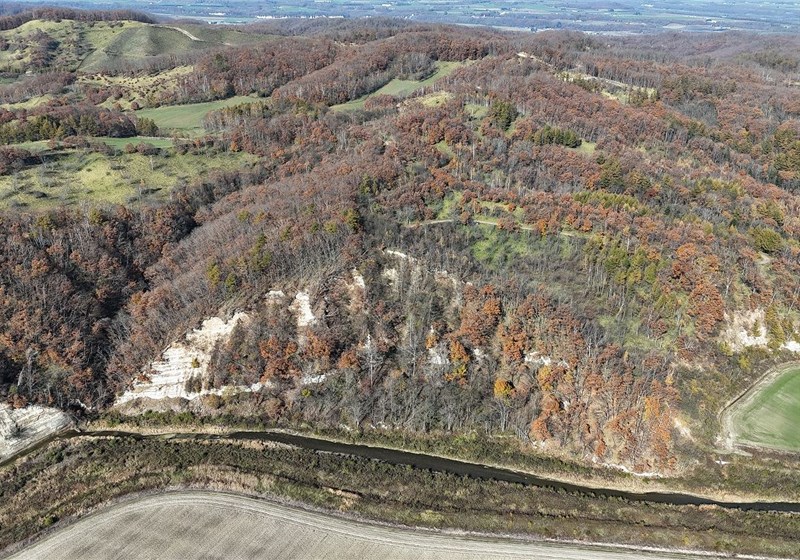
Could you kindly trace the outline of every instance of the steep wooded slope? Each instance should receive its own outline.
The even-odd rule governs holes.
[[[517,35],[429,26],[375,34],[374,41],[352,32],[351,42],[317,33],[202,57],[170,95],[185,102],[256,93],[266,98],[207,116],[207,136],[177,146],[174,158],[189,150],[248,151],[261,157],[259,169],[206,177],[178,189],[165,206],[89,210],[4,217],[2,370],[5,390],[22,400],[101,409],[136,378],[147,380],[148,364],[205,318],[244,310],[252,318],[216,349],[207,370],[206,388],[260,385],[253,406],[270,422],[382,428],[420,432],[509,434],[523,445],[570,452],[586,459],[656,471],[674,468],[697,441],[711,442],[715,434],[714,416],[724,401],[757,375],[756,365],[790,354],[800,318],[797,313],[800,146],[796,38],[756,39],[734,35],[615,40],[565,33]],[[419,81],[421,89],[407,96],[368,95],[361,111],[333,112],[329,106],[359,99],[394,80]],[[313,320],[299,321],[291,298],[307,292]],[[444,61],[459,65],[449,76],[425,86],[422,81]],[[235,397],[206,408],[236,406]],[[41,284],[21,277],[29,269]],[[272,289],[286,295],[264,299]]]

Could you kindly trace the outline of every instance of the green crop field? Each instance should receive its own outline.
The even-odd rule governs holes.
[[[203,128],[203,119],[207,113],[214,110],[246,103],[252,103],[258,99],[254,97],[238,96],[218,101],[144,109],[137,111],[135,116],[151,119],[163,130],[198,131]]]
[[[733,413],[731,418],[736,440],[741,443],[790,450],[800,450],[800,368],[794,367],[784,371],[774,379],[757,388],[752,395],[743,399],[741,404]]]

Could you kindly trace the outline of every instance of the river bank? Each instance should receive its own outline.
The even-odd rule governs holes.
[[[345,455],[379,461],[396,466],[404,466],[484,480],[498,481],[529,486],[549,488],[570,493],[620,499],[631,502],[646,502],[673,505],[711,506],[746,511],[764,511],[800,513],[800,502],[782,501],[728,501],[695,494],[662,491],[636,492],[592,485],[579,484],[496,466],[372,445],[355,444],[280,431],[157,432],[146,433],[134,431],[114,430],[94,430],[88,431],[70,430],[55,436],[54,440],[64,440],[78,438],[113,438],[183,440],[193,442],[216,441],[252,441],[278,443],[312,451]]]
[[[733,509],[706,505],[678,505],[569,491],[563,487],[534,485],[399,464],[339,452],[315,450],[263,439],[230,439],[233,434],[172,436],[124,436],[109,434],[80,435],[52,442],[0,470],[0,548],[29,539],[50,527],[71,523],[106,503],[134,493],[181,488],[222,490],[302,503],[317,508],[410,527],[448,528],[492,534],[512,534],[527,538],[569,540],[713,552],[778,557],[796,557],[800,551],[800,514]]]

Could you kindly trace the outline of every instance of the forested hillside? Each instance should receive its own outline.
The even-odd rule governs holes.
[[[189,390],[257,385],[257,391],[209,393],[193,411],[208,415],[243,409],[276,424],[395,430],[413,433],[506,435],[525,447],[649,471],[672,471],[714,443],[721,406],[758,376],[760,367],[798,350],[800,289],[800,41],[794,37],[729,34],[614,38],[555,32],[524,34],[376,20],[245,29],[254,43],[227,47],[224,40],[182,57],[161,57],[88,73],[39,64],[32,75],[10,73],[0,91],[1,171],[11,183],[0,219],[0,390],[13,404],[46,403],[89,416],[105,409],[136,380],[146,381],[152,360],[207,318],[245,311],[249,318],[216,346],[205,375]],[[117,205],[85,195],[61,204],[43,187],[33,196],[18,179],[31,169],[45,177],[82,154],[98,152],[116,162],[141,156],[141,174],[129,179],[139,194]],[[181,178],[158,197],[147,198],[149,173],[188,157],[249,162]],[[241,103],[208,106],[201,130],[165,129],[150,112],[234,98]],[[124,154],[105,138],[132,138]],[[17,28],[30,18],[15,16],[0,29]],[[172,138],[171,147],[154,147],[153,137]],[[62,46],[40,43],[57,57]]]

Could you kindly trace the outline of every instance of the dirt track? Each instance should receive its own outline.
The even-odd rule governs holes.
[[[203,41],[186,30],[178,27],[163,25],[159,26],[160,27],[177,31],[184,35],[192,41],[198,42]]]
[[[15,559],[122,559],[147,558],[172,559],[292,559],[333,558],[399,560],[417,558],[471,560],[494,558],[526,558],[542,560],[685,559],[693,556],[667,553],[646,553],[632,550],[583,547],[575,545],[483,539],[372,525],[250,498],[227,494],[193,491],[150,496],[122,503],[78,521],[11,557]]]

